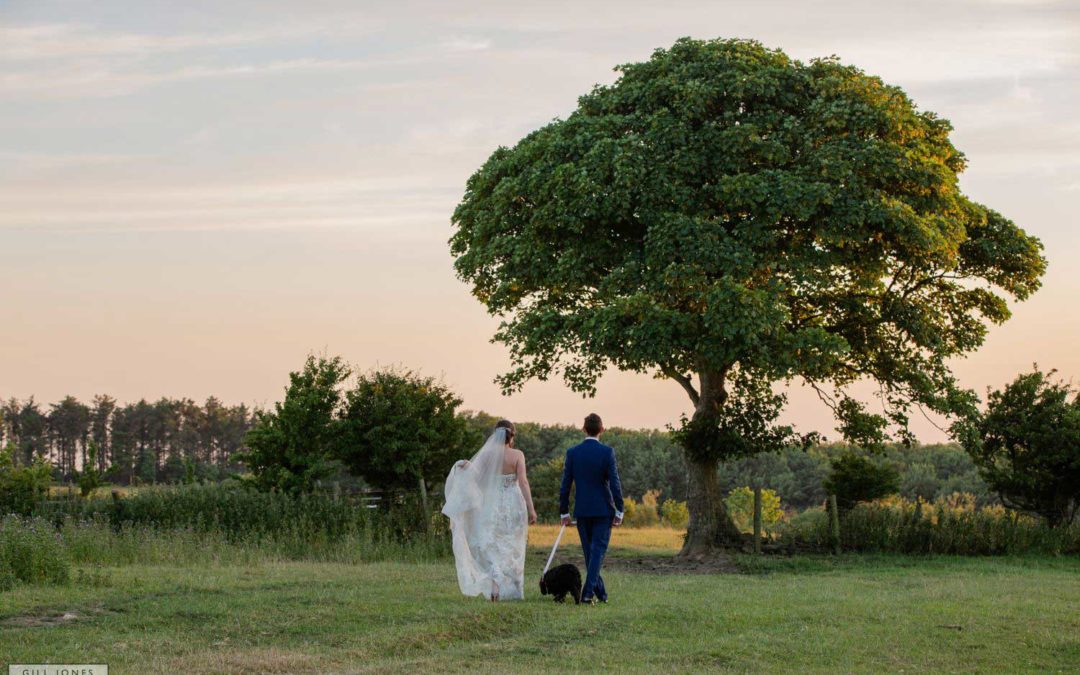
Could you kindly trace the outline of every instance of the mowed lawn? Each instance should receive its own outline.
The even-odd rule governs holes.
[[[982,559],[843,556],[838,562],[824,557],[736,561],[746,574],[650,574],[613,570],[605,575],[612,602],[596,607],[558,605],[539,595],[534,584],[556,529],[534,530],[525,602],[495,604],[459,596],[451,560],[421,564],[382,563],[353,565],[306,562],[267,562],[250,565],[128,566],[96,570],[68,587],[25,587],[0,595],[0,662],[108,662],[113,673],[169,672],[576,671],[657,672],[710,670],[857,672],[942,671],[993,672],[1080,671],[1080,560],[1060,558]],[[626,531],[616,534],[617,556],[633,556],[635,535],[644,555],[657,555],[657,539],[669,535]],[[561,551],[568,557],[578,542],[569,530]]]

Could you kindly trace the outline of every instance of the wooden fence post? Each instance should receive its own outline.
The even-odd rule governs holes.
[[[422,476],[419,479],[419,483],[425,528],[426,530],[430,530],[431,524],[431,516],[428,504],[428,496],[425,482]]]
[[[754,554],[761,554],[762,514],[762,488],[759,486],[754,488],[753,537],[754,535]]]
[[[828,506],[830,526],[830,537],[834,554],[838,556],[841,552],[839,519],[837,502],[835,494],[828,495]]]

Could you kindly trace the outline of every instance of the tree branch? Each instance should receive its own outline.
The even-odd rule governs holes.
[[[664,366],[660,369],[664,375],[676,381],[682,386],[689,396],[693,404],[697,406],[701,397],[698,392],[694,387],[690,379],[676,370],[672,368]]]

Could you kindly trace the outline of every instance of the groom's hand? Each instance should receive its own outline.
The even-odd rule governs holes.
[[[621,526],[623,520],[622,517],[614,517],[612,523],[613,527],[617,527]]]
[[[571,517],[568,515],[563,515],[561,518],[561,526],[565,526],[569,525],[571,521]]]

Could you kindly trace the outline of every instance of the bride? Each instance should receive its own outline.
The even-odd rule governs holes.
[[[501,420],[478,453],[470,460],[460,460],[454,464],[445,482],[446,503],[442,511],[451,521],[453,547],[460,590],[467,596],[483,595],[493,601],[523,598],[524,567],[526,547],[527,524],[534,524],[537,519],[527,478],[524,453],[514,447],[515,427],[509,420]]]

